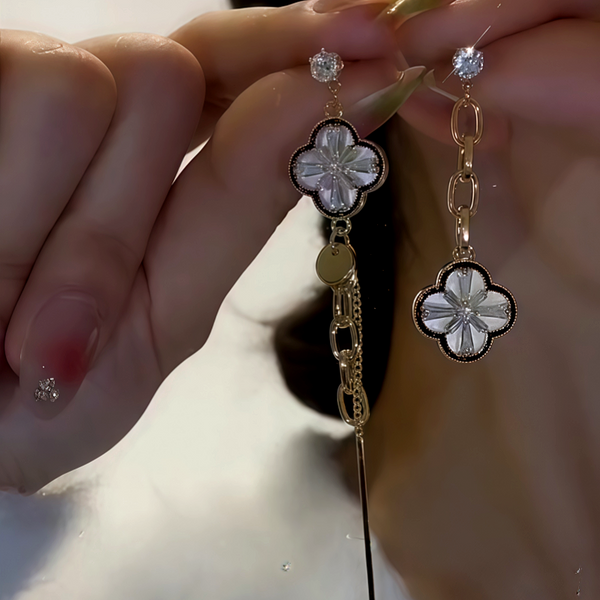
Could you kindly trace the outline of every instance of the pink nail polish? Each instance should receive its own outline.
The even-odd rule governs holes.
[[[97,346],[100,321],[95,301],[91,296],[77,292],[63,292],[45,303],[29,324],[21,353],[20,386],[29,405],[40,418],[52,418],[62,411],[75,395],[88,371]]]

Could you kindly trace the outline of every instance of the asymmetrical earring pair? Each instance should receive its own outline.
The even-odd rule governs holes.
[[[480,185],[474,166],[474,149],[483,138],[483,116],[481,106],[472,96],[473,80],[483,69],[483,53],[472,47],[458,49],[453,59],[454,72],[461,78],[464,95],[456,102],[452,112],[450,127],[453,139],[458,147],[458,169],[450,179],[447,194],[447,208],[456,220],[455,234],[456,246],[452,254],[453,260],[439,271],[435,284],[417,294],[413,306],[413,319],[418,330],[427,337],[436,339],[442,352],[450,359],[463,363],[475,362],[488,353],[494,339],[507,333],[514,325],[517,314],[516,300],[507,289],[494,283],[487,269],[475,261],[475,252],[470,242],[471,221],[479,207]],[[387,160],[382,149],[371,142],[361,140],[353,126],[342,118],[343,109],[338,96],[341,85],[337,79],[344,65],[338,54],[322,51],[310,59],[311,73],[316,80],[327,83],[334,98],[325,105],[326,119],[315,125],[308,144],[296,150],[290,162],[290,176],[297,190],[312,198],[318,211],[332,220],[331,243],[322,250],[317,262],[317,275],[339,295],[340,288],[358,282],[356,275],[356,257],[348,241],[351,225],[350,219],[364,207],[368,193],[381,186],[387,175]],[[352,356],[360,354],[360,337],[352,325],[341,325],[349,315],[337,314],[331,329],[332,345],[336,358],[342,358],[336,344],[336,334],[341,327],[349,328],[353,340],[357,342]],[[460,132],[461,111],[472,111],[473,132]],[[457,191],[461,185],[470,188],[469,204],[458,204]]]
[[[361,296],[357,273],[356,255],[348,239],[352,228],[351,218],[363,208],[368,194],[382,185],[388,173],[388,163],[383,150],[373,143],[361,139],[352,124],[342,118],[343,108],[339,98],[340,83],[338,78],[343,66],[341,57],[323,50],[310,59],[311,75],[328,86],[333,98],[325,105],[325,118],[314,127],[307,144],[296,150],[290,159],[289,172],[293,184],[300,193],[311,197],[317,210],[332,221],[329,243],[321,250],[316,263],[317,276],[333,291],[333,317],[329,330],[331,349],[339,363],[340,377],[337,399],[342,419],[354,428],[356,439],[360,494],[362,504],[369,599],[375,598],[370,539],[365,464],[364,427],[370,415],[368,399],[362,383],[363,343]],[[454,72],[461,78],[464,94],[454,105],[451,122],[452,136],[459,149],[458,170],[450,179],[447,196],[447,207],[456,220],[456,246],[452,254],[452,261],[441,269],[434,284],[418,293],[413,304],[413,320],[418,330],[426,337],[435,339],[446,357],[461,364],[480,360],[489,350],[494,339],[507,333],[514,325],[517,314],[516,301],[507,289],[494,283],[487,269],[475,261],[475,252],[470,242],[470,224],[478,209],[480,189],[478,178],[473,168],[474,149],[483,137],[483,119],[481,107],[471,95],[472,81],[483,69],[483,54],[474,48],[460,48],[453,57]],[[460,131],[461,111],[472,110],[474,130],[470,133]],[[457,204],[457,190],[460,185],[470,187],[469,205]],[[345,329],[349,332],[350,348],[340,349],[338,333]]]

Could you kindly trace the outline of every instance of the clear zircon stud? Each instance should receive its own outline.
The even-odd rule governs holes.
[[[472,79],[482,72],[484,62],[483,53],[477,50],[473,47],[459,48],[455,54],[452,61],[456,74],[463,80],[468,80]]]
[[[329,53],[322,49],[319,53],[309,59],[311,72],[312,77],[318,81],[324,83],[330,82],[336,80],[344,65],[340,56],[335,53]]]

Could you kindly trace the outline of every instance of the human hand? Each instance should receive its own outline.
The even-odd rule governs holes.
[[[401,200],[412,220],[406,220],[415,250],[402,246],[392,367],[368,430],[374,462],[371,496],[374,528],[388,556],[406,580],[414,597],[441,600],[563,599],[573,597],[580,586],[580,598],[600,597],[599,554],[600,443],[597,433],[600,422],[598,399],[600,347],[600,279],[597,225],[600,218],[600,6],[597,1],[528,0],[470,0],[414,17],[399,29],[398,38],[406,60],[435,68],[439,85],[460,96],[460,84],[454,76],[444,84],[454,49],[472,44],[492,25],[478,47],[485,52],[485,68],[474,82],[472,95],[482,105],[485,123],[484,139],[475,152],[475,169],[481,181],[480,210],[471,224],[473,246],[496,281],[512,290],[520,306],[516,327],[479,363],[467,366],[447,362],[435,345],[415,332],[411,319],[411,301],[418,289],[431,283],[440,267],[451,257],[453,220],[445,209],[445,187],[456,166],[456,150],[449,127],[452,102],[427,90],[414,95],[399,112],[412,125],[435,191],[435,200],[428,204],[424,182],[410,181],[423,195]]]
[[[287,178],[287,162],[321,116],[329,91],[310,77],[307,61],[322,47],[341,53],[346,61],[341,98],[346,107],[398,81],[392,37],[385,25],[375,23],[373,7],[354,8],[335,15],[314,13],[306,3],[291,7],[208,14],[174,34],[175,39],[189,46],[190,52],[174,41],[150,35],[115,35],[71,45],[32,33],[5,31],[2,35],[2,145],[0,167],[4,278],[0,304],[5,340],[0,377],[0,488],[32,493],[56,477],[97,457],[117,443],[134,426],[165,376],[204,344],[222,299],[299,197]],[[35,402],[34,393],[40,379],[54,377],[60,394],[56,402]],[[210,141],[171,186],[187,148],[210,135]],[[356,115],[362,136],[382,122],[364,110]]]

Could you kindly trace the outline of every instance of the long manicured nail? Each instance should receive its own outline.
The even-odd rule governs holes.
[[[364,98],[350,108],[348,112],[348,119],[356,125],[362,124],[369,127],[374,126],[378,127],[392,117],[421,84],[425,76],[426,69],[423,65],[407,69],[396,83]]]
[[[312,9],[318,13],[323,13],[338,12],[358,6],[366,4],[372,4],[374,0],[319,0],[313,4]]]
[[[33,318],[28,327],[21,353],[20,386],[29,399],[28,404],[40,418],[52,418],[64,409],[77,392],[87,373],[97,347],[100,320],[95,300],[90,296],[77,292],[63,292],[47,301]]]
[[[424,84],[430,89],[436,93],[449,99],[455,102],[459,100],[458,97],[438,87],[436,81],[434,71],[432,70],[425,75],[424,80]]]
[[[436,8],[443,5],[448,4],[448,0],[397,0],[390,4],[389,8],[384,11],[381,15],[407,17],[422,12]]]

